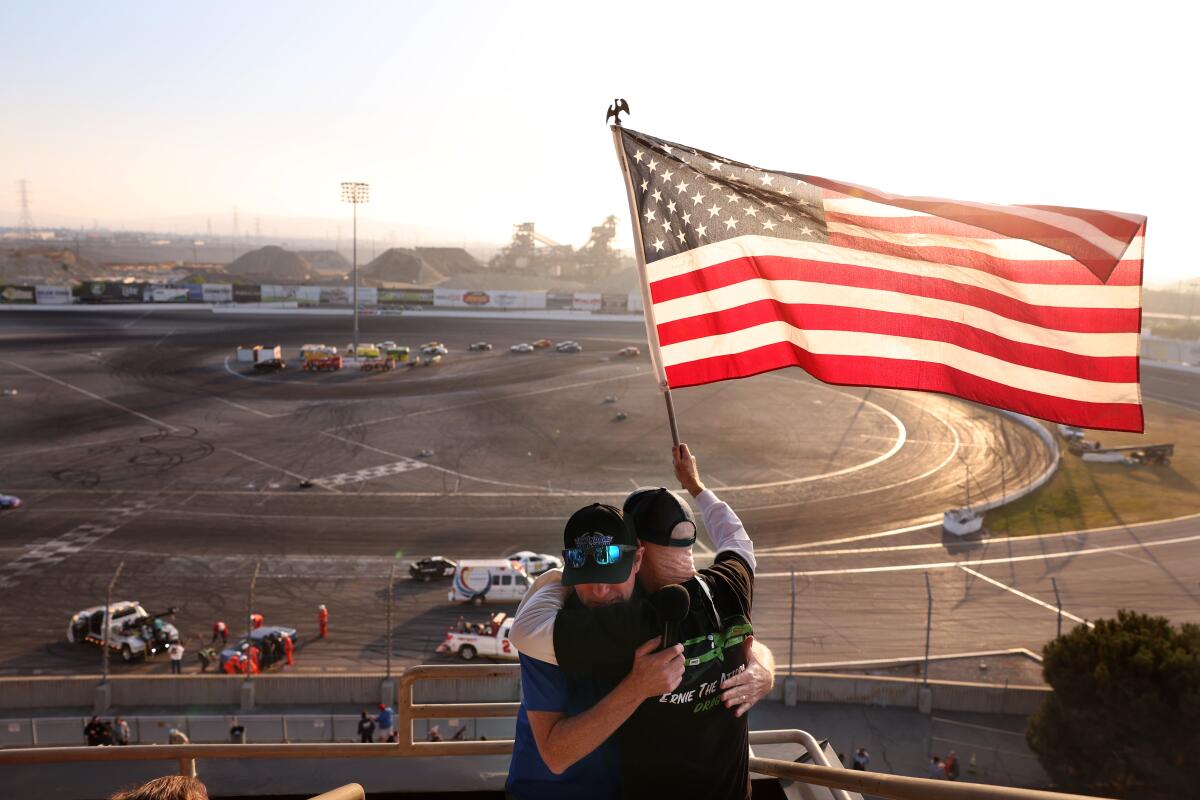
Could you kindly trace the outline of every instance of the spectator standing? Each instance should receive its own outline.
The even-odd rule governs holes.
[[[944,765],[945,775],[948,780],[954,781],[958,780],[960,773],[960,768],[956,751],[950,751],[949,755],[946,760]]]
[[[852,768],[855,770],[865,771],[870,762],[870,756],[864,747],[858,747],[852,758]]]
[[[109,796],[108,800],[210,800],[205,785],[198,779],[190,776],[172,775],[155,779],[138,788],[127,791],[121,791]]]
[[[945,778],[945,771],[943,763],[939,757],[935,755],[932,755],[930,761],[928,777],[931,779],[940,780]]]
[[[226,623],[219,620],[214,623],[212,638],[209,644],[215,644],[216,640],[220,638],[223,646],[227,645],[228,633],[228,629]]]
[[[328,629],[329,612],[326,606],[323,604],[319,606],[318,613],[319,638],[323,639],[327,637]]]
[[[171,674],[182,674],[182,661],[185,651],[184,645],[177,639],[172,640],[168,650],[171,666]]]
[[[357,730],[360,738],[360,743],[372,743],[374,740],[374,735],[376,728],[375,722],[371,718],[366,711],[362,711]]]
[[[130,744],[130,729],[128,723],[121,717],[117,717],[114,726],[114,741],[117,746],[126,746]]]
[[[101,729],[100,744],[104,746],[110,746],[114,744],[114,733],[113,724],[107,721],[101,722]]]
[[[171,728],[168,733],[168,743],[173,745],[186,744],[190,743],[189,737],[182,731],[176,728]]]
[[[246,742],[245,727],[239,723],[235,716],[230,729],[230,742],[236,744],[245,744]]]
[[[103,726],[99,716],[93,716],[83,730],[88,746],[100,746],[103,734]]]
[[[379,703],[379,712],[376,717],[376,741],[387,741],[392,733],[394,725],[394,712],[387,704]]]

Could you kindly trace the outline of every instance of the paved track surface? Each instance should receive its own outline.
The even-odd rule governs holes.
[[[380,373],[254,375],[231,359],[235,345],[282,343],[290,356],[307,341],[345,345],[350,321],[346,317],[219,315],[128,311],[0,314],[0,385],[18,389],[0,413],[0,490],[21,494],[27,507],[0,516],[0,610],[19,623],[0,642],[0,673],[86,673],[99,669],[99,652],[63,640],[69,613],[100,602],[117,563],[126,562],[116,593],[155,609],[173,606],[193,649],[215,619],[244,620],[251,575],[259,564],[255,610],[300,630],[299,668],[331,671],[381,668],[385,664],[387,575],[397,565],[392,634],[394,665],[429,661],[442,633],[463,609],[446,604],[446,584],[413,583],[405,574],[409,557],[500,557],[517,549],[557,552],[566,515],[593,498],[618,503],[633,486],[670,484],[669,433],[647,359],[618,360],[615,350],[645,341],[641,325],[619,322],[456,319],[416,315],[363,318],[363,340],[444,341],[452,351],[441,366]],[[1200,618],[1200,527],[1195,520],[1072,536],[1017,540],[949,541],[930,520],[963,499],[968,473],[972,498],[998,496],[1042,473],[1049,457],[1031,432],[983,408],[933,395],[826,386],[794,370],[675,393],[682,434],[697,452],[707,483],[740,512],[761,551],[755,625],[783,664],[788,660],[792,569],[797,571],[795,663],[820,664],[918,655],[924,646],[925,570],[935,593],[934,654],[1042,645],[1057,624],[1049,578],[1056,575],[1067,613],[1084,620],[1128,606],[1185,619]],[[1196,376],[1146,369],[1147,394],[1184,406],[1200,397]],[[540,337],[580,340],[584,353],[509,355],[507,345]],[[316,605],[331,607],[331,639],[314,639]],[[116,666],[121,672],[166,672],[166,662]],[[466,345],[483,338],[497,345],[491,353],[466,353]]]

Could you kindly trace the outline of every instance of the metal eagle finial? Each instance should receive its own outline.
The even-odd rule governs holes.
[[[613,104],[608,109],[606,116],[606,124],[609,119],[615,119],[614,125],[621,126],[621,120],[619,115],[622,113],[630,114],[629,106],[625,99],[615,99]]]

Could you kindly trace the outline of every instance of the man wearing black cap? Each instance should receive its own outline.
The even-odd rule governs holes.
[[[620,773],[612,746],[605,742],[645,699],[673,690],[684,672],[681,645],[659,650],[659,637],[648,637],[635,651],[632,666],[624,676],[608,680],[591,676],[569,676],[553,664],[520,653],[522,699],[506,787],[509,796],[523,800],[564,797],[606,800],[621,797]],[[574,513],[564,529],[564,568],[560,584],[574,589],[563,603],[569,609],[602,608],[625,603],[633,595],[643,552],[618,508],[594,503]]]
[[[753,545],[736,514],[701,483],[695,460],[685,444],[673,449],[674,472],[682,485],[696,500],[717,553],[712,567],[696,572],[691,553],[697,526],[688,504],[666,488],[638,489],[624,501],[625,518],[634,527],[644,554],[638,581],[646,592],[674,583],[682,583],[690,597],[690,611],[679,627],[679,638],[684,647],[685,674],[679,687],[643,703],[618,733],[623,796],[630,797],[692,796],[744,800],[749,794],[747,710],[773,686],[774,663],[769,651],[753,639],[750,621],[755,563]],[[664,625],[637,602],[587,610],[565,606],[553,572],[540,577],[523,602],[510,637],[521,653],[558,664],[568,675],[599,677],[625,674],[634,644]]]

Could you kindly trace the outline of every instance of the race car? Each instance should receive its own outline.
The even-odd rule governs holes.
[[[18,497],[10,495],[0,494],[0,510],[14,509],[21,507],[22,503],[21,499]]]
[[[432,341],[421,345],[419,349],[422,354],[439,355],[443,355],[448,354],[448,349],[445,344],[439,341]]]
[[[617,355],[621,357],[636,357],[640,355],[640,349],[634,345],[629,347],[626,347],[618,351]]]
[[[421,560],[410,562],[409,567],[410,574],[413,579],[428,582],[432,580],[453,576],[457,568],[457,562],[440,556],[433,556]]]
[[[526,354],[534,352],[534,347],[527,343],[519,343],[510,347],[510,352],[516,354]]]
[[[145,611],[138,601],[118,601],[108,606],[109,620],[108,646],[120,654],[124,662],[131,662],[137,655],[147,659],[152,655],[166,650],[172,639],[179,639],[179,631],[174,625],[164,621],[164,617],[173,616],[176,609],[170,608],[163,612],[152,614]],[[77,643],[85,642],[99,646],[104,646],[105,606],[95,606],[81,611],[73,615],[67,629],[67,641]]]
[[[493,345],[490,343],[481,341],[470,344],[468,348],[469,351],[489,351],[493,350]]]
[[[219,655],[218,670],[223,672],[226,662],[247,652],[252,643],[259,651],[259,669],[265,671],[278,664],[282,664],[285,656],[281,637],[285,636],[292,639],[293,647],[296,643],[296,629],[287,626],[265,625],[250,631],[249,637],[243,635],[232,645],[222,650]]]
[[[561,558],[548,554],[540,554],[527,550],[523,550],[514,553],[506,557],[507,560],[521,563],[524,567],[527,575],[536,576],[551,569],[561,569],[563,565]]]
[[[554,343],[548,339],[543,338],[541,339],[535,340],[532,344],[533,347],[537,349],[546,349],[551,347]]]
[[[448,630],[444,641],[436,648],[436,652],[442,654],[456,654],[465,661],[470,661],[481,655],[497,659],[516,661],[518,657],[517,649],[508,639],[514,619],[499,611],[486,623],[467,623],[460,618],[459,625]]]
[[[578,342],[572,341],[567,341],[558,344],[555,348],[557,352],[564,353],[576,353],[581,352],[583,348]]]

